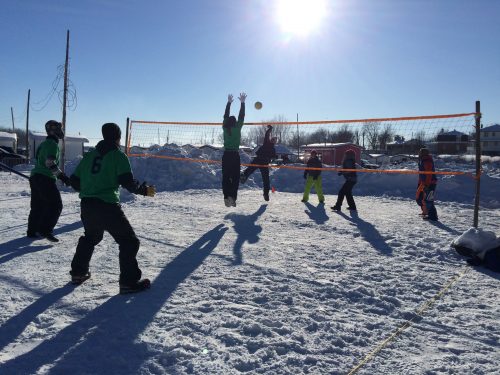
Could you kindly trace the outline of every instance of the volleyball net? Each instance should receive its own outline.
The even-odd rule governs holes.
[[[346,149],[355,149],[358,161],[370,158],[376,162],[367,168],[357,169],[357,172],[376,173],[398,173],[415,174],[419,171],[397,168],[401,161],[414,160],[420,148],[427,147],[434,156],[447,155],[461,155],[473,152],[476,135],[475,120],[479,113],[473,112],[455,114],[388,118],[379,118],[290,122],[275,120],[245,123],[242,129],[240,151],[251,156],[262,143],[268,124],[273,126],[272,136],[277,138],[276,149],[278,156],[277,163],[271,163],[270,168],[306,169],[305,163],[310,152],[313,148],[318,154],[324,165],[323,171],[348,171],[341,168],[341,160]],[[179,122],[131,120],[128,126],[126,149],[129,157],[145,157],[204,163],[220,163],[223,150],[223,137],[222,122]],[[473,173],[448,168],[434,173],[457,175]],[[176,148],[190,152],[171,152]],[[254,165],[249,163],[241,163],[245,166]],[[380,168],[371,170],[375,165]]]

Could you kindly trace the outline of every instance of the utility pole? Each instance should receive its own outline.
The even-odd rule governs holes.
[[[68,77],[68,71],[69,49],[69,30],[67,30],[66,51],[65,65],[64,74],[64,86],[63,103],[62,126],[63,131],[66,136],[66,113],[67,99]],[[64,174],[65,168],[65,135],[62,140],[62,145],[60,167]]]
[[[28,136],[29,124],[29,118],[30,98],[30,90],[29,88],[28,93],[27,107],[26,124],[26,135],[25,139],[26,155],[26,162],[29,163],[30,156],[29,147],[29,140]]]
[[[13,107],[11,107],[11,112],[12,124],[12,128],[14,134],[15,131],[14,117],[13,112]]]

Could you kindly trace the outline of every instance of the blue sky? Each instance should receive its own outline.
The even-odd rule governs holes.
[[[66,29],[70,30],[71,79],[77,92],[77,108],[67,113],[67,133],[99,138],[101,124],[114,121],[123,127],[127,118],[164,121],[220,121],[228,93],[248,92],[248,102],[263,101],[264,107],[259,112],[249,106],[246,121],[266,121],[280,115],[293,122],[298,112],[300,120],[351,119],[473,112],[475,100],[481,100],[484,124],[500,123],[500,0],[463,0],[328,0],[322,19],[307,36],[284,32],[277,20],[277,0],[181,0],[159,1],[95,0],[70,1],[40,0],[2,0],[0,19],[0,126],[11,126],[10,107],[14,107],[16,126],[25,126],[27,90],[31,88],[31,98],[34,109],[40,109],[42,100],[49,93],[59,65],[64,64]],[[42,111],[30,111],[30,127],[40,130],[47,119],[61,119],[61,104],[55,95]]]

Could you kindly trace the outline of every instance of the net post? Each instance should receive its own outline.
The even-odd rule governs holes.
[[[481,118],[480,101],[476,101],[475,108],[476,106],[475,117],[475,149],[476,153],[475,157],[476,165],[476,188],[475,192],[474,213],[473,225],[476,229],[478,226],[479,205],[480,197],[480,187],[481,165],[481,144],[480,140]]]
[[[129,125],[130,121],[128,116],[127,118],[126,125],[126,129],[125,146],[125,153],[128,157],[129,153]]]

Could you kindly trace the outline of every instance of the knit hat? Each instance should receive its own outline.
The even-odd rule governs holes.
[[[45,127],[46,131],[48,135],[53,135],[61,139],[64,137],[64,133],[62,130],[62,124],[59,122],[55,120],[50,120],[46,122]]]
[[[317,152],[316,150],[311,150],[310,153],[311,155],[315,154],[316,156]]]
[[[114,123],[105,123],[102,127],[102,133],[104,140],[113,141],[119,140],[121,137],[121,131],[118,125]]]

